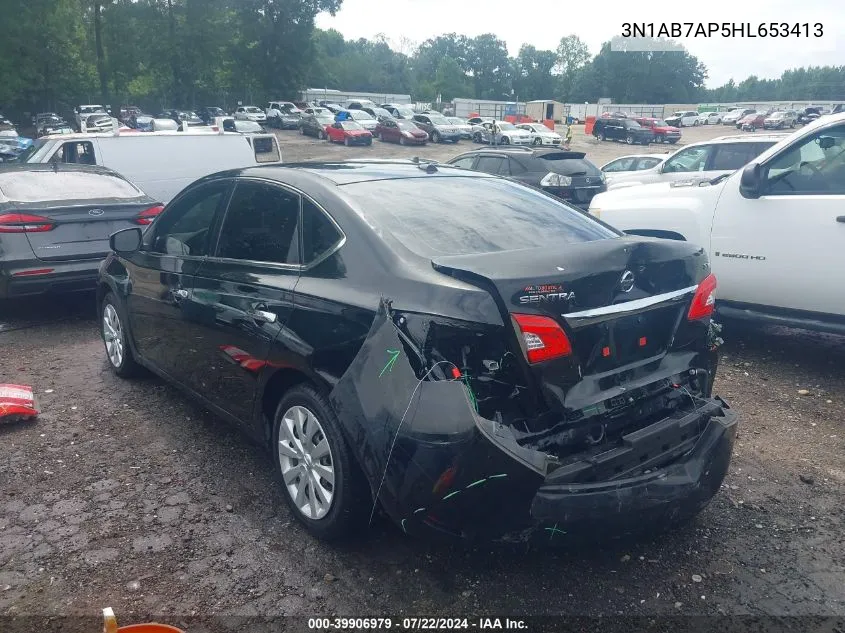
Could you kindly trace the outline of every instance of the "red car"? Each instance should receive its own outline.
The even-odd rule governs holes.
[[[327,138],[329,142],[342,142],[347,146],[355,144],[362,145],[372,145],[373,135],[360,124],[352,120],[337,121],[326,127]]]
[[[675,145],[681,138],[681,132],[679,128],[671,126],[661,119],[650,117],[637,117],[633,119],[638,122],[641,126],[652,130],[654,134],[654,143],[661,143],[668,142]]]
[[[375,129],[375,135],[383,141],[397,142],[402,145],[409,144],[425,144],[429,138],[428,134],[411,120],[403,119],[396,120],[392,119],[383,119]]]
[[[737,127],[742,130],[753,131],[764,128],[764,122],[767,116],[765,113],[753,113],[744,117],[737,122]]]

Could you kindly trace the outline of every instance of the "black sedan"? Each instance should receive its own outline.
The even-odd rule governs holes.
[[[120,377],[144,367],[175,383],[216,413],[241,425],[270,450],[290,512],[319,538],[339,538],[366,524],[378,505],[407,533],[457,538],[556,541],[566,532],[652,531],[696,514],[718,490],[728,468],[737,418],[722,400],[710,398],[716,365],[715,343],[710,337],[715,285],[704,250],[686,242],[626,236],[543,193],[505,179],[421,161],[386,160],[256,167],[219,173],[197,181],[174,199],[146,232],[129,228],[111,236],[114,253],[101,265],[98,306],[108,362]]]
[[[302,116],[299,127],[301,135],[308,136],[313,136],[324,140],[327,138],[326,131],[326,126],[332,125],[335,121],[335,115],[327,110],[323,110],[314,114],[306,114]]]
[[[0,299],[56,291],[95,289],[99,264],[109,252],[109,235],[122,228],[149,224],[162,207],[118,174],[102,167],[59,163],[52,165],[29,164],[3,167],[0,171]]]
[[[557,148],[539,149],[523,147],[500,147],[477,150],[462,154],[448,161],[450,165],[496,175],[507,176],[526,184],[540,189],[584,210],[588,209],[592,198],[599,193],[606,191],[606,179],[600,169],[587,159],[585,153],[562,150]]]

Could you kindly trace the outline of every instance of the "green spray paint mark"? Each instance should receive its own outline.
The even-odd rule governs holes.
[[[487,481],[487,479],[486,478],[474,482],[468,485],[465,489],[468,489],[481,484]]]
[[[450,493],[441,499],[444,501],[458,494],[459,494],[460,490]]]
[[[499,478],[504,478],[508,477],[508,474],[504,473],[502,474],[492,475],[488,477],[488,479]]]
[[[387,349],[387,353],[391,356],[382,370],[379,375],[379,378],[385,374],[391,372],[394,365],[400,353],[400,350],[393,350]]]
[[[550,540],[552,540],[555,535],[555,534],[559,534],[564,535],[567,533],[565,531],[558,529],[558,524],[556,523],[553,527],[549,528],[545,528],[545,530],[550,532]]]

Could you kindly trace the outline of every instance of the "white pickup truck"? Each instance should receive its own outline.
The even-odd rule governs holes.
[[[845,113],[821,118],[777,143],[742,169],[703,183],[683,184],[664,183],[625,188],[594,196],[588,212],[627,233],[695,242],[705,247],[719,284],[717,308],[725,316],[845,334]]]

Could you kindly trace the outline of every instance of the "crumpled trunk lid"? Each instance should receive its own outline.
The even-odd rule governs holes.
[[[515,314],[535,314],[552,318],[565,330],[573,349],[572,355],[531,366],[531,372],[540,381],[550,405],[566,408],[568,392],[586,376],[603,377],[608,385],[624,383],[626,368],[652,359],[656,361],[666,354],[676,337],[698,283],[709,274],[709,264],[704,250],[686,242],[631,237],[564,245],[558,250],[540,249],[436,258],[431,261],[436,270],[483,286],[494,295],[504,316]]]

